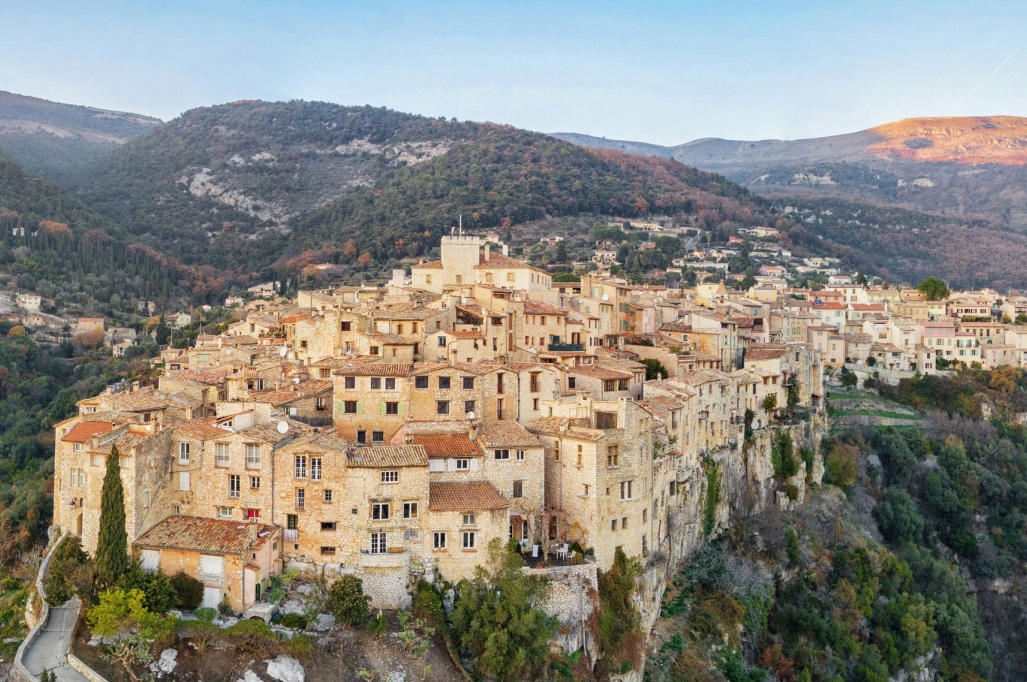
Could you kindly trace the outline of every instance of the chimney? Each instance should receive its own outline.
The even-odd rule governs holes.
[[[487,263],[490,257],[491,244],[486,242],[485,247],[485,260]]]
[[[256,518],[251,518],[248,526],[247,527],[248,543],[248,547],[252,547],[256,543],[257,537],[257,531]]]
[[[468,435],[469,439],[472,443],[476,441],[477,435],[477,424],[472,421],[469,426]]]

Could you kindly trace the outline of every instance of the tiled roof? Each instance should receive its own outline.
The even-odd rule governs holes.
[[[423,445],[403,445],[396,446],[357,447],[347,457],[347,465],[356,468],[379,468],[428,466],[428,457]]]
[[[375,376],[398,377],[410,375],[413,369],[412,363],[359,363],[342,366],[333,373],[338,375],[347,376]]]
[[[484,335],[480,332],[468,331],[457,331],[445,331],[444,333],[452,337],[459,339],[484,339]]]
[[[449,511],[476,511],[507,508],[510,504],[506,497],[491,484],[484,481],[469,481],[467,482],[435,482],[429,483],[429,510],[442,512]]]
[[[785,356],[788,352],[786,348],[763,347],[753,347],[748,349],[745,355],[745,360],[749,361],[770,360],[779,359]]]
[[[133,544],[137,546],[188,550],[218,554],[239,554],[262,546],[267,539],[277,532],[276,527],[265,524],[255,524],[256,541],[251,544],[249,524],[243,522],[184,516],[169,516],[148,531]]]
[[[420,337],[416,336],[404,335],[391,333],[373,332],[363,334],[368,338],[377,341],[387,345],[416,345]]]
[[[89,421],[82,421],[75,425],[71,431],[61,439],[63,442],[84,443],[90,440],[98,434],[105,433],[111,430],[114,426],[111,422]]]
[[[541,441],[523,426],[515,421],[488,422],[478,428],[478,437],[486,447],[492,448],[504,446],[534,448],[543,446]]]
[[[593,429],[588,419],[584,418],[575,419],[555,417],[544,417],[529,423],[526,428],[533,433],[541,433],[549,435],[558,435],[563,437],[589,441],[600,441],[605,435],[605,431]]]
[[[200,440],[211,440],[222,437],[228,434],[226,430],[215,426],[213,419],[193,419],[193,420],[177,422],[170,425],[174,429],[176,434],[181,434],[184,436]]]
[[[559,308],[543,301],[533,300],[530,299],[523,302],[524,308],[524,313],[529,314],[562,315],[567,315],[567,310]]]
[[[440,433],[422,433],[412,435],[414,444],[423,446],[429,458],[448,458],[455,457],[466,458],[481,457],[482,453],[466,434]]]
[[[584,365],[582,366],[569,367],[567,370],[568,374],[590,377],[601,380],[631,379],[633,375],[630,373],[601,367]]]
[[[165,378],[176,380],[191,381],[208,385],[216,385],[224,382],[228,372],[221,371],[181,370],[171,370],[162,374],[161,378]]]
[[[264,402],[277,406],[314,396],[331,390],[333,385],[331,380],[307,380],[296,384],[290,384],[285,388],[269,391],[253,392],[250,397],[252,401]]]

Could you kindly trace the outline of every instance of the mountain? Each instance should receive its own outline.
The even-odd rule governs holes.
[[[697,168],[719,173],[763,195],[830,196],[851,198],[936,213],[985,218],[1016,230],[1027,230],[1027,118],[1003,116],[906,119],[850,134],[798,140],[737,141],[709,138],[669,147],[562,133],[556,137],[592,147],[624,149],[674,159]]]
[[[449,121],[369,107],[349,107],[319,102],[274,102],[244,101],[193,110],[123,145],[98,164],[78,188],[81,199],[125,228],[137,239],[190,264],[210,264],[241,277],[266,272],[278,258],[319,250],[334,258],[347,241],[377,263],[427,254],[462,214],[466,226],[476,229],[508,227],[543,218],[591,213],[631,217],[655,212],[711,222],[762,223],[776,219],[765,205],[734,183],[671,161],[582,148],[541,134],[493,124]]]
[[[120,145],[151,130],[162,122],[158,119],[142,115],[53,102],[47,100],[0,91],[0,150],[6,151],[30,171],[64,185],[72,183],[85,167],[100,160]]]

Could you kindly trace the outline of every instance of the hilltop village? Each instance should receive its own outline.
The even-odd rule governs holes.
[[[721,286],[701,286],[693,293],[627,284],[610,277],[586,276],[578,283],[553,283],[550,273],[506,256],[503,244],[472,235],[443,237],[440,260],[396,272],[388,285],[302,292],[293,301],[258,300],[221,336],[201,336],[193,347],[163,350],[156,386],[117,385],[78,404],[78,415],[56,425],[55,526],[80,538],[88,553],[96,550],[105,459],[115,446],[122,460],[128,537],[134,557],[146,569],[194,575],[205,585],[204,605],[216,606],[224,597],[240,613],[266,599],[270,577],[286,567],[360,576],[375,608],[407,606],[411,587],[419,579],[457,581],[488,561],[489,543],[515,541],[533,569],[567,565],[608,569],[618,548],[630,557],[681,556],[691,539],[670,519],[683,512],[696,526],[711,463],[719,463],[762,488],[760,495],[787,505],[794,494],[749,471],[745,446],[773,430],[823,419],[826,371],[834,339],[849,335],[808,302],[729,296]]]

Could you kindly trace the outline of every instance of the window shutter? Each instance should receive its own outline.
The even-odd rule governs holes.
[[[405,403],[401,402],[398,405],[398,414],[403,416],[404,412],[404,404]]]
[[[190,472],[180,472],[180,484],[179,491],[190,491]]]
[[[447,471],[451,472],[456,470],[456,460],[449,457],[446,462]]]
[[[477,458],[471,458],[469,461],[471,471],[477,471],[478,469],[479,462]]]
[[[361,414],[362,412],[362,401],[357,401],[357,407],[356,405],[357,410],[357,414]]]
[[[379,402],[379,413],[383,416],[386,412],[386,406],[384,402]]]

